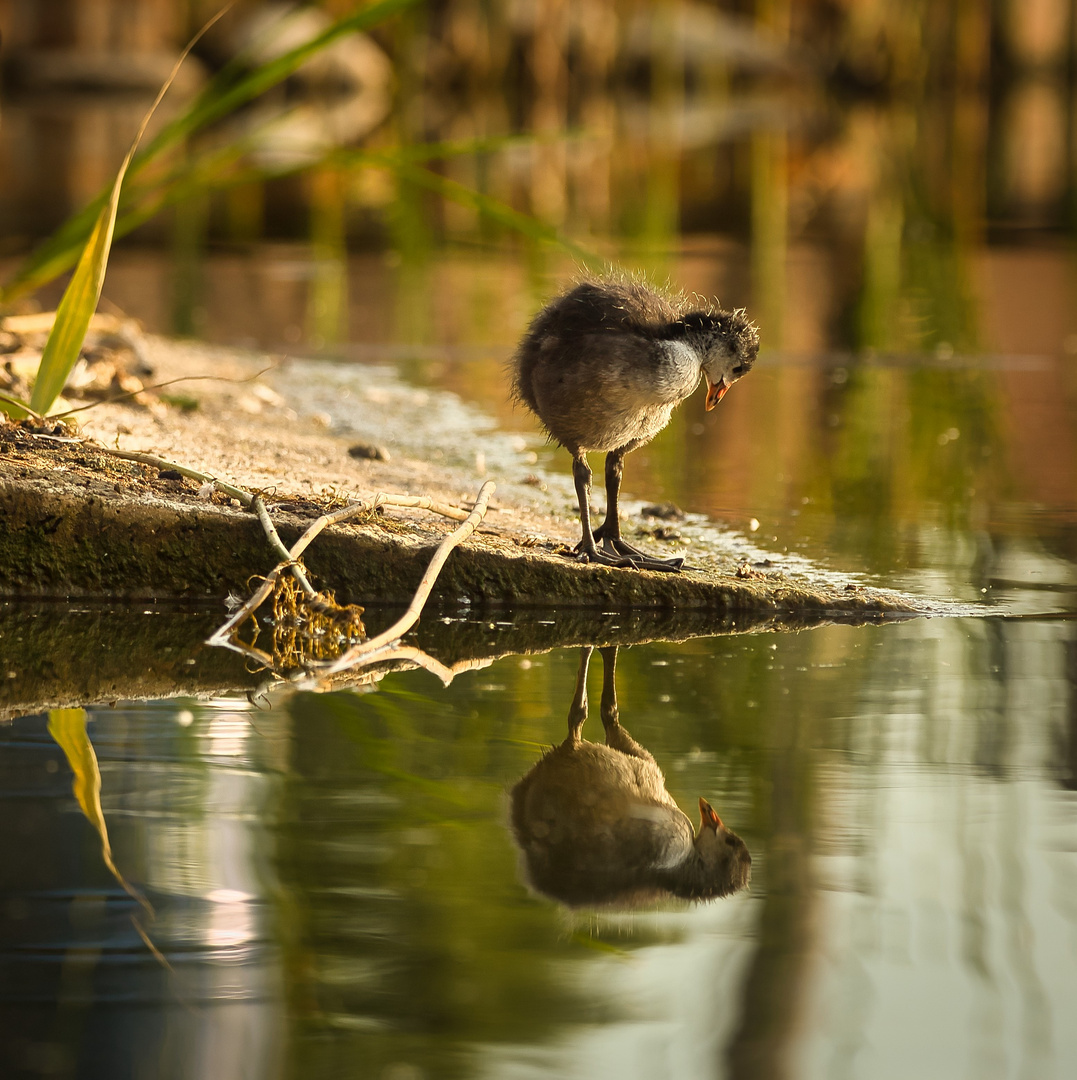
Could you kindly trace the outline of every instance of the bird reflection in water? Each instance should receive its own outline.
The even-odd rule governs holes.
[[[512,831],[522,854],[526,879],[533,889],[570,906],[637,907],[670,897],[701,901],[729,895],[748,885],[752,860],[744,842],[724,825],[705,798],[699,798],[701,821],[697,831],[666,790],[664,776],[651,754],[636,742],[619,722],[615,683],[616,647],[602,649],[604,679],[601,706],[605,746],[581,738],[588,712],[586,682],[592,647],[583,650],[564,742],[552,749],[515,785],[511,795]]]

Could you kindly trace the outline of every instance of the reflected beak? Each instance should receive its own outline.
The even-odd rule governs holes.
[[[707,801],[703,797],[699,797],[699,806],[701,818],[701,826],[707,826],[716,832],[723,827],[723,825],[720,818]]]
[[[707,383],[708,389],[705,406],[706,411],[710,411],[716,407],[728,391],[729,387],[725,382],[723,377],[717,384],[711,382],[710,377],[705,375]]]

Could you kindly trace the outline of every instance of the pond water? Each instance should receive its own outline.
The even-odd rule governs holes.
[[[527,887],[509,821],[509,790],[565,732],[581,651],[506,657],[443,688],[427,673],[392,673],[372,693],[297,694],[270,703],[237,696],[89,708],[87,726],[100,769],[100,801],[116,868],[153,908],[150,915],[106,869],[100,838],[72,796],[72,771],[44,716],[22,717],[0,730],[3,816],[0,927],[0,1039],[4,1075],[234,1077],[734,1077],[1071,1076],[1077,1064],[1077,1034],[1070,1020],[1077,995],[1077,629],[1067,618],[933,619],[622,648],[616,669],[621,722],[664,770],[669,791],[690,815],[703,794],[752,852],[751,889],[707,904],[650,901],[638,910],[571,909]],[[601,743],[599,654],[594,655],[585,738]]]

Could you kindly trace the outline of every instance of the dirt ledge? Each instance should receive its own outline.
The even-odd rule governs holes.
[[[199,496],[197,483],[107,455],[99,446],[45,439],[9,423],[0,425],[0,596],[12,598],[217,599],[246,592],[251,578],[265,573],[276,561],[255,518],[218,494],[209,500]],[[761,617],[785,616],[792,623],[933,613],[932,606],[897,593],[755,572],[738,578],[734,559],[676,575],[583,565],[553,553],[560,541],[570,539],[575,525],[537,507],[514,504],[511,486],[477,535],[451,555],[432,596],[432,603],[501,607],[555,606],[604,609],[684,609]],[[102,441],[162,455],[255,489],[275,480],[294,494],[276,490],[274,519],[287,544],[333,499],[382,490],[422,493],[457,502],[479,483],[425,462],[394,458],[394,465],[355,461],[347,456],[348,442],[296,417],[244,407],[249,385],[199,384],[200,410],[155,417],[113,404],[95,409],[84,430]],[[341,602],[404,602],[410,597],[438,540],[452,524],[424,513],[396,512],[327,530],[309,550],[306,562],[320,587],[333,589]],[[233,351],[155,341],[152,348],[159,378],[200,371],[248,379],[265,360]],[[525,546],[534,534],[551,537],[549,544]]]

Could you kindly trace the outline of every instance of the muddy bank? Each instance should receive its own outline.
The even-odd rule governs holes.
[[[452,555],[433,593],[432,604],[498,608],[554,605],[599,610],[680,609],[793,622],[931,612],[930,604],[795,565],[746,556],[734,543],[687,551],[693,571],[675,575],[583,565],[555,553],[576,536],[576,524],[560,494],[520,480],[503,433],[474,431],[478,423],[453,396],[410,389],[383,372],[349,368],[344,375],[383,420],[399,408],[400,436],[388,460],[350,456],[356,430],[331,430],[333,420],[317,410],[303,416],[299,393],[285,396],[272,384],[288,389],[299,369],[286,363],[260,375],[267,359],[242,353],[150,339],[149,350],[158,381],[197,373],[221,380],[185,383],[184,392],[197,398],[197,409],[150,410],[112,404],[81,413],[82,432],[98,445],[45,437],[10,424],[0,428],[0,596],[209,600],[247,591],[250,578],[265,573],[276,561],[254,516],[218,492],[211,496],[196,482],[160,469],[111,457],[104,446],[155,453],[252,490],[264,490],[284,542],[289,543],[324,509],[380,490],[432,496],[464,507],[486,477],[498,481],[498,493],[481,531]],[[451,525],[427,512],[393,511],[332,528],[316,541],[305,560],[321,588],[332,588],[342,602],[404,602],[414,590],[434,547]],[[431,437],[452,448],[454,421],[491,454],[443,454],[441,464],[409,454],[407,426],[415,428],[413,443],[429,451]],[[629,536],[645,530],[627,521]]]

